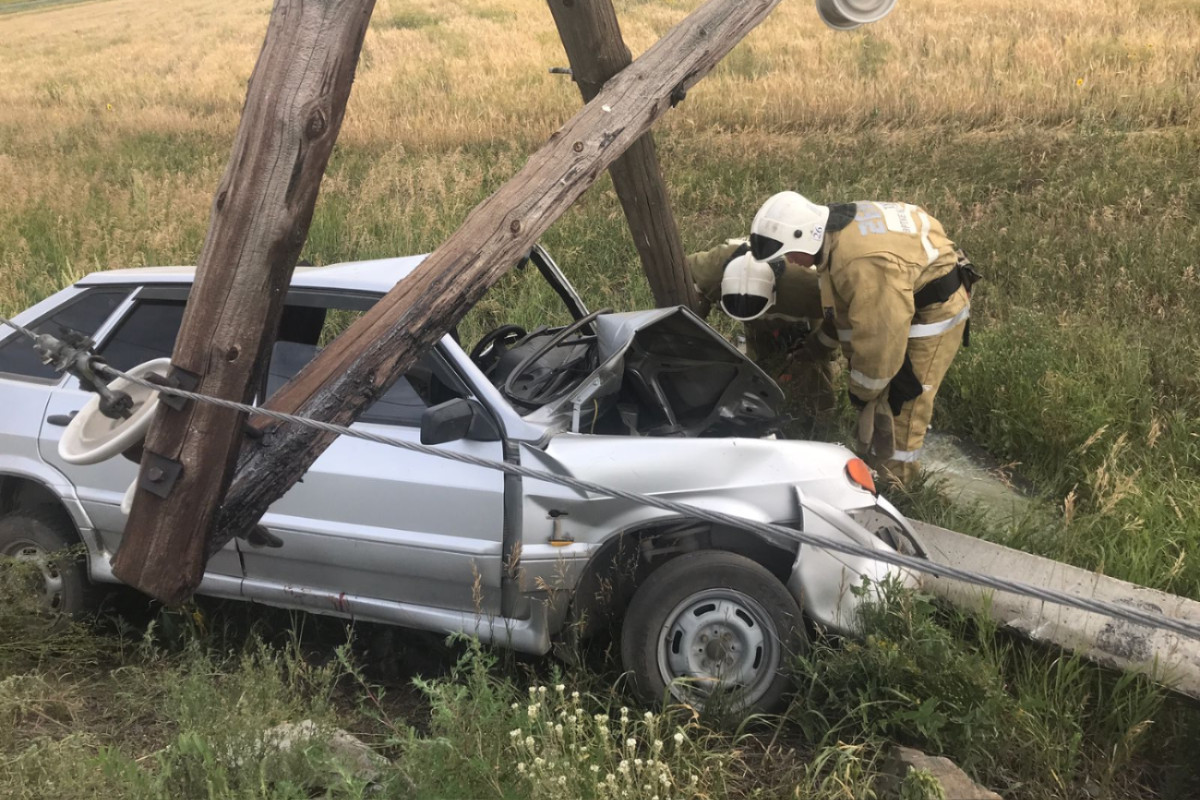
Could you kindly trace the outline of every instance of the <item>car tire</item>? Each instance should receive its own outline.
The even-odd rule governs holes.
[[[34,591],[39,595],[39,604],[47,615],[57,621],[78,617],[94,611],[97,606],[98,592],[87,576],[86,562],[83,554],[64,552],[80,545],[74,526],[61,510],[50,506],[19,509],[0,518],[0,556],[38,561],[42,579],[35,582]]]
[[[744,714],[777,711],[790,685],[789,660],[808,644],[799,606],[783,584],[763,566],[741,555],[721,551],[693,552],[676,557],[649,575],[636,591],[626,611],[621,638],[622,661],[640,699],[651,704],[670,699],[700,708],[713,701],[722,708]]]

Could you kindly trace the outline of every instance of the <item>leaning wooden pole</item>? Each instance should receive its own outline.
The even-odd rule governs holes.
[[[443,335],[625,149],[670,108],[670,99],[694,85],[781,1],[777,0],[708,0],[605,86],[603,90],[549,140],[510,181],[471,212],[461,227],[435,252],[268,401],[268,408],[343,424],[351,422]],[[209,547],[212,553],[231,538],[249,530],[273,502],[293,486],[335,437],[302,426],[290,425],[275,431],[266,446],[253,446],[245,453],[219,519],[219,531]],[[203,528],[192,526],[193,536],[208,538]]]
[[[197,274],[172,359],[175,374],[204,394],[248,402],[252,397],[280,320],[286,288],[307,235],[322,176],[339,131],[374,0],[276,0],[263,47],[251,79],[231,157],[214,199],[209,229],[198,262]],[[232,478],[242,438],[243,416],[210,405],[189,403],[176,410],[162,406],[148,435],[133,507],[112,570],[119,579],[171,604],[186,599],[199,585],[208,556],[206,531],[212,530],[218,505]]]
[[[620,201],[656,303],[659,307],[681,305],[697,308],[697,296],[687,267],[682,242],[662,175],[652,134],[647,132],[636,140],[609,168],[616,193]],[[623,41],[612,0],[549,0],[549,5],[570,63],[572,74],[585,102],[592,100],[608,80],[632,63],[631,53]]]

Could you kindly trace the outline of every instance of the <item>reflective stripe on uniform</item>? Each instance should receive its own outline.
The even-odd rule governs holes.
[[[940,322],[910,325],[909,338],[923,338],[935,336],[950,330],[968,318],[970,309],[968,305],[952,318]]]
[[[837,329],[837,333],[839,341],[844,342],[850,342],[852,335],[852,329]]]
[[[818,329],[817,334],[818,341],[827,348],[832,349],[836,349],[839,343],[830,337],[822,330]]]
[[[850,379],[869,391],[879,390],[885,388],[890,382],[890,378],[872,378],[865,375],[860,371],[852,369],[850,375]]]
[[[921,451],[920,449],[912,451],[894,450],[891,456],[890,460],[907,463],[918,461]]]
[[[932,244],[929,235],[931,228],[931,223],[927,214],[923,211],[918,211],[921,222],[921,231],[920,236],[923,247],[927,256],[927,266],[932,265],[938,256],[938,251]]]

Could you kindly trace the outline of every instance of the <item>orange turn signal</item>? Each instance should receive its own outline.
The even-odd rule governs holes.
[[[870,470],[866,463],[861,458],[853,458],[847,462],[845,470],[850,481],[854,484],[873,494],[877,494],[876,489]]]

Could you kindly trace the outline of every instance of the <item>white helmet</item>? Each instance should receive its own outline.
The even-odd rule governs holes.
[[[761,317],[775,303],[775,272],[770,264],[755,259],[749,254],[744,254],[729,261],[724,270],[722,279],[720,304],[725,313],[734,319],[745,322]]]
[[[828,206],[814,204],[796,192],[786,191],[777,194],[768,199],[758,211],[751,226],[750,245],[753,256],[762,261],[772,260],[791,252],[797,252],[815,255],[821,247],[830,211]]]

